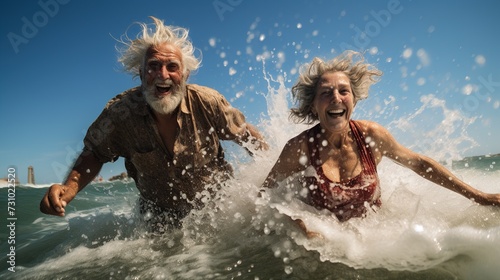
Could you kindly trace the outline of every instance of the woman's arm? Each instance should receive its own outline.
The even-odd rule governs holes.
[[[431,158],[414,152],[400,144],[394,138],[385,128],[378,124],[371,122],[364,122],[368,124],[368,133],[374,136],[375,144],[374,148],[379,149],[374,153],[380,156],[385,156],[402,165],[412,170],[422,177],[436,184],[458,193],[483,205],[495,205],[500,206],[500,194],[488,194],[476,189],[462,181],[446,168]]]
[[[279,157],[267,177],[263,184],[263,187],[268,188],[276,187],[279,182],[294,174],[300,172],[306,168],[309,163],[309,158],[307,155],[307,146],[305,140],[304,133],[303,133],[289,140],[284,147]]]

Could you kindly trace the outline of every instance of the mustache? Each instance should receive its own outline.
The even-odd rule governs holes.
[[[170,79],[163,79],[157,78],[153,81],[153,85],[158,86],[174,86],[174,84],[172,80]]]
[[[157,87],[170,87],[175,91],[179,90],[183,83],[179,84],[175,84],[171,79],[161,79],[157,78],[152,81],[152,82],[148,84],[144,83],[142,85],[143,92],[147,95],[148,95],[153,99],[157,99],[157,98],[154,94],[155,91]]]

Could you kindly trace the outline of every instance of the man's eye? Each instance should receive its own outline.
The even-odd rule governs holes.
[[[150,62],[148,65],[149,68],[154,71],[159,71],[161,68],[161,63],[157,62]]]
[[[167,67],[168,71],[177,71],[179,68],[180,67],[176,64],[169,64]]]

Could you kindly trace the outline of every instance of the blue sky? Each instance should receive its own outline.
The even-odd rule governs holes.
[[[41,0],[39,1],[3,1],[1,12],[1,48],[3,69],[1,79],[0,111],[3,127],[0,142],[0,177],[6,176],[8,167],[15,166],[21,183],[26,182],[27,166],[34,166],[37,183],[59,182],[81,148],[85,131],[111,97],[140,83],[124,72],[117,62],[117,39],[127,31],[133,37],[138,31],[133,22],[150,22],[148,16],[155,16],[164,20],[166,24],[187,27],[194,44],[203,54],[202,67],[190,77],[190,82],[213,87],[222,93],[255,124],[266,117],[267,109],[263,93],[267,92],[263,71],[263,59],[266,72],[273,76],[286,75],[285,85],[291,88],[297,77],[298,66],[318,56],[328,60],[347,48],[366,52],[366,58],[384,72],[382,80],[372,88],[370,97],[358,105],[354,117],[372,119],[388,126],[403,143],[423,151],[434,143],[452,138],[469,139],[464,145],[473,142],[474,148],[465,147],[461,156],[500,152],[500,67],[499,38],[498,34],[500,4],[496,1],[275,1],[226,0],[186,1],[109,1]],[[454,116],[469,123],[455,125],[455,132],[443,132],[444,138],[433,131]],[[123,171],[122,162],[106,165],[102,173],[105,178]],[[420,124],[410,132],[397,131],[408,120]],[[422,105],[429,99],[435,102],[436,106]]]

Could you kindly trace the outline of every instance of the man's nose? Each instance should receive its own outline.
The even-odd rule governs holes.
[[[162,79],[166,79],[170,77],[170,73],[167,68],[166,65],[162,65],[158,73],[158,77]]]

